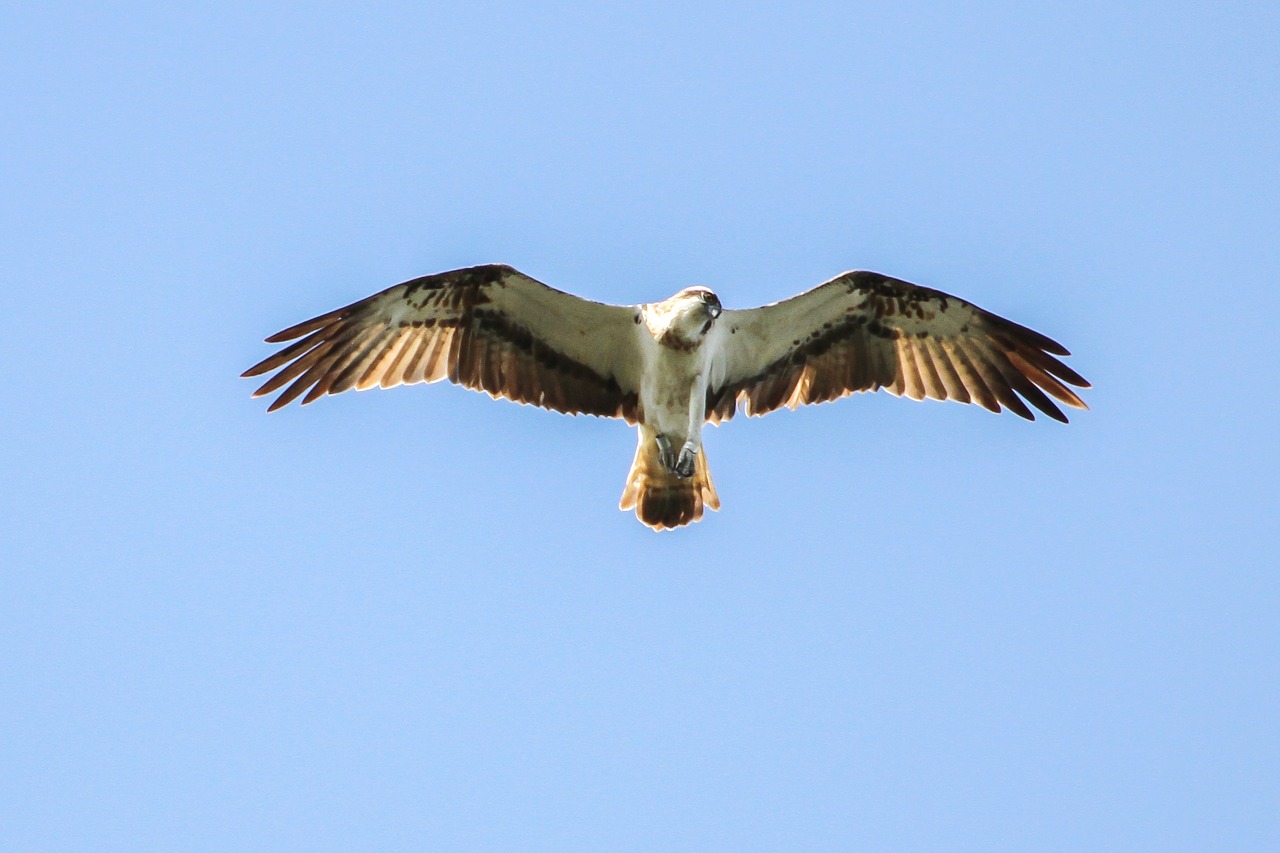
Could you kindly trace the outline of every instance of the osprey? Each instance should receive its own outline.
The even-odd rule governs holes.
[[[270,336],[268,343],[295,342],[245,371],[245,378],[276,371],[254,394],[255,398],[285,388],[267,411],[275,411],[301,396],[305,405],[328,393],[447,380],[491,395],[566,413],[621,418],[638,427],[638,446],[619,506],[653,529],[672,529],[700,519],[705,508],[720,509],[701,442],[702,425],[730,420],[739,409],[751,416],[880,389],[898,396],[975,403],[996,413],[1003,407],[1034,421],[1026,402],[1058,421],[1068,421],[1051,398],[1074,408],[1088,408],[1067,385],[1089,388],[1088,382],[1056,358],[1070,353],[1054,340],[945,293],[868,271],[850,271],[791,299],[748,310],[724,310],[716,294],[704,287],[687,287],[665,301],[629,306],[602,304],[558,291],[503,264],[455,270],[413,279]]]

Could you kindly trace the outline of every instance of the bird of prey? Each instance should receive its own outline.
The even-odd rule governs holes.
[[[726,310],[710,288],[689,286],[662,302],[625,306],[602,304],[558,291],[506,265],[491,264],[449,271],[410,280],[272,335],[268,343],[294,342],[244,372],[245,378],[276,371],[253,396],[284,390],[267,409],[272,412],[301,397],[304,405],[326,394],[448,379],[471,389],[560,412],[620,418],[638,427],[638,446],[619,506],[653,529],[671,529],[699,520],[705,508],[720,509],[701,441],[703,424],[727,421],[740,409],[750,417],[881,388],[897,396],[975,403],[996,413],[1005,408],[1034,421],[1028,403],[1055,420],[1068,421],[1053,400],[1079,409],[1088,408],[1068,385],[1088,389],[1089,383],[1056,357],[1070,354],[1054,340],[948,294],[872,272],[851,270],[791,299],[748,310]]]

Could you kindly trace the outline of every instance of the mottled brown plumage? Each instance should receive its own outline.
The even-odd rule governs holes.
[[[1004,407],[1031,421],[1035,416],[1018,395],[1047,415],[1064,423],[1068,420],[1049,395],[1071,407],[1088,408],[1066,384],[1088,387],[1087,381],[1053,356],[1070,354],[1057,341],[944,293],[869,272],[850,272],[795,298],[758,309],[727,312],[721,322],[732,338],[741,334],[762,343],[732,349],[739,356],[725,371],[722,380],[708,385],[706,407],[708,420],[717,423],[732,417],[740,408],[749,415],[760,415],[781,408],[830,401],[856,392],[883,389],[897,396],[975,403],[996,413]],[[778,328],[795,330],[796,336],[778,345]]]
[[[592,330],[599,335],[634,323],[634,311],[587,302],[535,282],[507,267],[495,265],[453,271],[412,280],[272,335],[266,341],[274,343],[303,339],[248,369],[242,376],[252,377],[280,369],[254,393],[255,398],[289,386],[267,409],[273,412],[303,395],[304,406],[324,395],[443,379],[497,396],[566,413],[619,417],[635,423],[637,402],[635,390],[623,391],[617,373],[599,360],[589,364],[573,355],[562,339],[549,344],[546,334],[576,315],[589,314],[591,322],[606,321]],[[522,288],[514,300],[507,295],[516,276]]]

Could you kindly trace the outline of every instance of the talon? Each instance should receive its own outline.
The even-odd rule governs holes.
[[[688,478],[693,475],[695,467],[695,459],[697,452],[697,448],[690,443],[686,443],[682,448],[675,466],[673,472],[677,477],[684,478]]]
[[[677,460],[672,450],[670,442],[665,436],[657,435],[656,441],[659,451],[659,458],[661,463],[668,473],[676,473]]]

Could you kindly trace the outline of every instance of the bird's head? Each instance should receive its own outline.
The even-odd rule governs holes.
[[[683,289],[670,300],[675,303],[678,312],[687,316],[699,317],[708,324],[715,321],[721,314],[723,309],[720,301],[716,294],[707,287],[695,286]]]
[[[707,287],[690,287],[682,290],[666,300],[647,306],[646,313],[651,332],[661,343],[681,349],[693,349],[698,347],[722,312],[722,306],[717,296]]]

